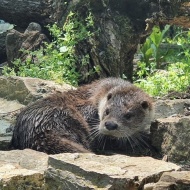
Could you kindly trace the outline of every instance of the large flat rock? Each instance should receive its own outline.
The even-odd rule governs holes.
[[[98,155],[87,153],[66,153],[54,155],[48,155],[44,153],[28,149],[23,150],[0,151],[0,190],[11,190],[20,189],[31,190],[29,189],[38,190],[54,190],[61,189],[65,190],[69,189],[76,190],[90,189],[95,190],[95,189],[108,190],[143,190],[141,189],[150,190],[164,190],[160,187],[163,187],[168,190],[167,187],[171,190],[176,190],[170,187],[189,187],[190,187],[190,173],[179,171],[180,167],[172,163],[154,159],[150,157],[131,157],[123,155],[111,155],[113,156]]]
[[[168,163],[160,160],[156,160],[150,157],[132,157],[121,155],[106,156],[91,154],[82,154],[76,153],[74,154],[67,153],[63,154],[55,155],[50,155],[48,163],[49,167],[45,174],[46,181],[46,185],[49,189],[54,190],[58,189],[59,186],[62,189],[103,189],[118,189],[122,190],[131,189],[129,190],[137,189],[141,189],[145,184],[158,181],[161,175],[165,171],[169,171],[178,170],[180,167],[172,163]]]
[[[30,170],[34,170],[42,172],[47,168],[48,162],[48,155],[44,153],[35,151],[30,149],[26,149],[24,150],[18,150],[4,151],[0,151],[0,161],[17,164],[21,166],[23,168]]]
[[[1,151],[0,152],[0,189],[3,190],[27,189],[26,190],[32,189],[36,190],[38,189],[43,190],[44,188],[44,172],[47,168],[47,163],[48,157],[49,156],[44,153],[34,151],[29,149],[28,149],[23,150]]]
[[[22,104],[26,105],[36,100],[56,91],[62,91],[60,92],[67,90],[71,88],[71,86],[67,84],[60,85],[52,81],[44,80],[36,78],[26,77],[10,77],[0,76],[0,97],[3,98],[10,100],[16,100]]]

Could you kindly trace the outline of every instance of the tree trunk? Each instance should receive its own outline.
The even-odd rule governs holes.
[[[86,12],[91,11],[94,17],[96,30],[98,30],[99,34],[95,36],[92,40],[81,43],[77,48],[77,53],[83,55],[88,53],[90,60],[90,64],[88,66],[77,65],[78,69],[83,77],[81,78],[81,82],[88,82],[96,78],[110,76],[126,76],[128,80],[132,80],[133,68],[132,60],[139,42],[145,39],[146,36],[150,33],[152,28],[155,24],[166,23],[183,25],[189,27],[190,9],[190,2],[183,0],[175,0],[171,1],[165,0],[141,0],[93,0],[64,0],[66,1],[58,0],[0,0],[0,18],[11,23],[15,24],[19,27],[26,28],[30,22],[36,22],[44,26],[50,23],[58,22],[61,26],[63,24],[67,16],[70,11],[77,11],[81,18],[85,19]],[[100,67],[100,71],[91,73],[91,75],[85,75],[89,72],[96,66]]]

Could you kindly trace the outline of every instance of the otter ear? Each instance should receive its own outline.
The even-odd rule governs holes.
[[[112,94],[110,92],[107,97],[107,100],[110,100],[112,96]]]
[[[147,109],[149,106],[148,102],[147,101],[143,101],[142,100],[141,105],[143,108],[143,109]]]

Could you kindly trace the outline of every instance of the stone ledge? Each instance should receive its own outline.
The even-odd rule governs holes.
[[[34,151],[29,149],[28,149],[23,150],[1,151],[0,152],[0,189],[2,190],[29,189],[38,189],[43,190],[44,188],[44,172],[47,168],[48,155],[44,153]]]
[[[8,77],[0,76],[0,97],[9,100],[16,100],[22,104],[26,105],[36,100],[56,91],[61,91],[61,92],[72,88],[70,85],[66,84],[60,85],[52,81],[44,80],[36,78],[26,77]]]
[[[158,181],[163,172],[175,171],[181,169],[177,165],[148,157],[131,157],[123,155],[117,155],[107,156],[91,154],[67,153],[52,155],[48,155],[44,153],[28,149],[23,150],[0,151],[0,189],[5,190],[9,190],[22,189],[38,189],[43,190],[72,189],[99,189],[103,190],[112,189],[118,189],[122,190],[127,189],[142,189],[145,184]]]
[[[171,171],[180,169],[180,167],[172,163],[168,163],[160,160],[156,160],[150,157],[132,157],[121,155],[105,156],[101,155],[89,154],[83,154],[75,153],[73,154],[67,153],[63,154],[55,155],[50,155],[48,162],[49,167],[45,173],[46,185],[51,189],[55,189],[59,187],[67,187],[71,189],[118,189],[122,190],[127,189],[138,189],[142,188],[145,184],[158,181],[161,175],[165,171]]]

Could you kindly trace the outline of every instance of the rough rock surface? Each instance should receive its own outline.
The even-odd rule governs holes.
[[[34,151],[32,150],[26,149],[22,151],[17,150],[9,151],[0,151],[0,189],[3,190],[27,189],[26,190],[32,189],[38,189],[43,190],[44,188],[44,171],[46,170],[47,166],[48,156],[44,153]]]
[[[92,154],[79,154],[77,153],[73,154],[69,153],[54,155],[47,155],[43,153],[28,149],[23,150],[0,151],[0,189],[4,190],[27,189],[44,189],[48,190],[67,189],[116,189],[128,189],[132,190],[143,188],[144,184],[152,182],[157,182],[164,171],[177,171],[180,167],[174,164],[161,161],[148,157],[140,158],[130,157],[122,155],[105,156]]]
[[[4,62],[6,62],[7,59],[6,52],[5,42],[7,33],[9,30],[13,29],[14,25],[11,24],[6,22],[3,19],[2,21],[0,16],[0,69],[1,67],[2,66]],[[0,76],[1,74],[1,68],[0,70]]]
[[[3,32],[5,33],[0,33],[0,64],[2,64],[5,60],[6,62],[6,57],[7,59],[6,54],[5,41],[7,33],[8,32]]]
[[[161,119],[157,119],[154,123],[153,122],[150,129],[151,131],[151,138],[152,144],[163,156],[167,154],[169,161],[171,161],[183,164],[184,163],[190,163],[190,143],[189,139],[190,133],[189,131],[190,127],[190,116],[185,116],[181,117],[169,117]]]
[[[49,156],[49,162],[48,160],[49,167],[45,174],[46,183],[50,189],[55,190],[59,187],[64,187],[70,189],[118,189],[122,190],[127,189],[141,189],[144,185],[144,184],[158,181],[163,171],[168,171],[177,170],[180,168],[174,164],[161,161],[148,157],[130,157],[122,155],[104,156],[100,155],[88,154],[77,154],[79,153],[71,154],[67,153],[65,154],[54,155]]]
[[[163,174],[160,179],[158,183],[156,183],[153,189],[154,190],[189,190],[190,188],[190,172],[188,171],[174,171],[172,172],[167,172],[163,173]]]
[[[155,112],[154,117],[155,119],[162,118],[170,117],[171,116],[184,115],[188,114],[188,111],[190,103],[190,99],[177,99],[173,100],[159,100],[155,101]]]
[[[21,110],[24,106],[16,101],[7,101],[6,99],[0,98],[0,150],[8,150],[9,148],[9,144],[12,137],[12,131],[10,129],[10,125],[11,127],[13,123],[15,118],[15,114]]]
[[[67,90],[71,88],[71,86],[66,84],[61,85],[57,84],[54,82],[35,78],[25,77],[7,77],[1,76],[0,79],[0,97],[9,100],[16,100],[21,103],[25,105],[45,96],[56,91],[62,91]]]
[[[42,46],[43,48],[43,42],[47,42],[49,41],[46,36],[45,34],[41,33],[41,27],[39,24],[35,23],[30,23],[24,33],[21,33],[15,30],[14,29],[9,31],[6,37],[6,43],[5,41],[7,55],[7,59],[9,66],[12,66],[12,61],[13,61],[18,58],[22,61],[24,61],[27,57],[27,56],[26,52],[23,52],[23,50],[33,51],[38,49]]]

